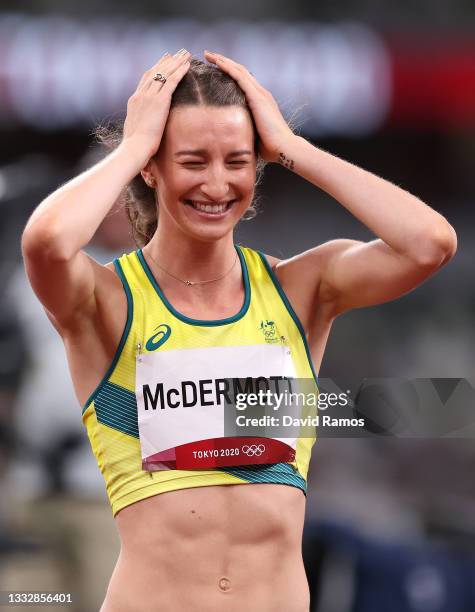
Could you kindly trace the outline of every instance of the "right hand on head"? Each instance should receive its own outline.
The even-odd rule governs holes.
[[[172,94],[180,81],[190,67],[191,54],[183,49],[172,56],[167,53],[153,66],[143,74],[136,90],[128,100],[127,109],[127,115],[124,123],[122,143],[132,144],[143,157],[145,163],[158,151],[169,113]],[[167,78],[165,83],[153,78],[157,72]]]

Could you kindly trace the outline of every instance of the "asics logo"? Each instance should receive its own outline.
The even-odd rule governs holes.
[[[162,324],[155,328],[155,333],[147,341],[145,347],[147,351],[154,351],[166,342],[170,336],[171,332],[171,327],[165,324]]]
[[[248,456],[261,456],[264,452],[266,447],[262,444],[257,445],[253,444],[249,445],[245,445],[242,447],[242,451]]]

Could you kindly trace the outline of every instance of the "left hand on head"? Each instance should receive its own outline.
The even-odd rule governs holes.
[[[205,57],[209,62],[214,64],[236,81],[245,94],[247,102],[251,110],[260,139],[259,153],[266,162],[277,162],[284,143],[287,139],[294,136],[281,113],[277,103],[270,92],[264,88],[250,72],[242,65],[220,54],[205,51]]]

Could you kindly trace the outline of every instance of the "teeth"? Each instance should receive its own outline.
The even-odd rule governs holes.
[[[212,205],[207,203],[203,203],[195,201],[190,201],[194,208],[200,211],[208,213],[217,214],[221,213],[225,211],[227,207],[227,203],[217,204]]]

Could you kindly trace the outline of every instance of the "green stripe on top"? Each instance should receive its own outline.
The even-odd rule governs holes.
[[[225,468],[220,468],[218,470],[245,480],[250,483],[285,484],[299,488],[306,494],[307,487],[305,479],[288,463],[281,462],[276,464],[270,464],[241,466]]]
[[[114,259],[114,263],[115,269],[122,282],[127,298],[127,318],[123,333],[113,359],[107,371],[99,384],[85,403],[82,410],[83,415],[91,403],[97,396],[112,374],[118,362],[127,339],[132,324],[133,316],[133,297],[128,283],[120,263],[118,259]]]
[[[98,422],[130,436],[139,438],[136,397],[134,393],[110,382],[105,382],[94,401],[95,410]],[[290,464],[282,462],[281,463],[220,468],[218,470],[243,479],[250,483],[269,483],[290,485],[301,489],[306,493],[306,482]]]
[[[265,256],[262,252],[258,251],[258,253],[275,287],[288,311],[295,323],[300,333],[305,349],[309,365],[318,387],[318,377],[313,364],[310,351],[303,326],[296,314],[285,293],[278,279]]]
[[[245,298],[242,306],[240,310],[236,315],[224,319],[210,320],[204,320],[194,319],[186,316],[176,310],[166,297],[160,287],[143,255],[142,248],[136,251],[137,256],[144,271],[160,299],[168,310],[178,319],[187,324],[199,326],[219,326],[233,323],[239,320],[245,315],[248,310],[251,298],[251,290],[246,260],[239,246],[234,245],[240,260],[245,292]]]
[[[101,388],[94,401],[94,406],[98,422],[123,433],[139,439],[137,409],[137,405],[135,393],[121,387],[111,382],[107,381]]]

